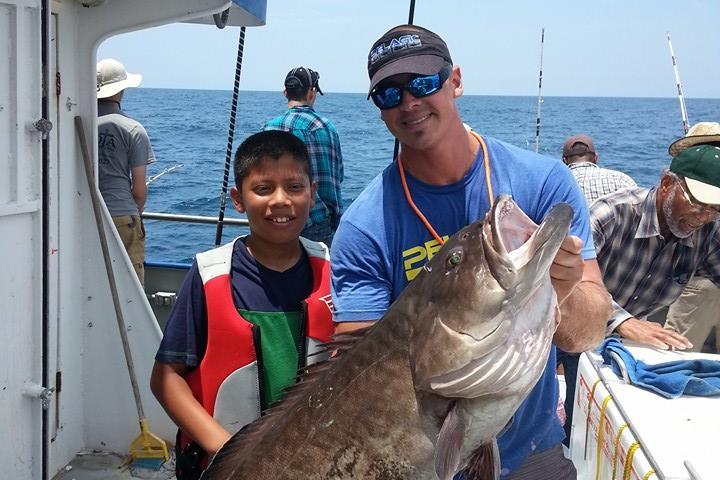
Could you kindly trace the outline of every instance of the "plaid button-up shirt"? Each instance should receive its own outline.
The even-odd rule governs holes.
[[[568,165],[582,191],[589,205],[600,197],[624,188],[637,186],[632,178],[621,172],[599,167],[595,164],[590,162],[579,162]]]
[[[720,287],[720,222],[713,222],[702,227],[686,238],[667,241],[661,236],[656,209],[656,187],[649,190],[637,187],[619,191],[601,198],[592,205],[590,211],[594,242],[605,285],[613,299],[613,314],[608,324],[608,334],[625,320],[631,317],[642,319],[663,307],[671,304],[679,297],[688,281],[697,274],[710,279]]]
[[[317,183],[317,192],[315,198],[315,206],[311,211],[305,228],[329,222],[329,226],[334,230],[339,222],[342,205],[341,186],[344,176],[343,162],[338,132],[332,123],[327,119],[317,114],[313,108],[307,105],[303,105],[290,108],[283,114],[267,122],[262,130],[282,130],[291,132],[306,144],[311,162],[313,178]]]

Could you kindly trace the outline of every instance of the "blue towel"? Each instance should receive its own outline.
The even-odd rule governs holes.
[[[654,392],[667,398],[676,398],[682,395],[707,396],[720,395],[720,361],[703,359],[683,360],[674,361],[651,365],[635,359],[617,338],[608,338],[599,348],[605,364],[610,364],[616,376],[622,377],[622,373],[615,359],[610,356],[608,352],[614,352],[623,360],[630,382],[634,385]]]

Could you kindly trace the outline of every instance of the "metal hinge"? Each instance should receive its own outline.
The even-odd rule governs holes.
[[[43,410],[47,410],[55,389],[53,388],[48,388],[38,384],[32,383],[26,383],[23,388],[22,394],[27,397],[41,400]]]
[[[50,131],[52,130],[53,126],[52,122],[49,120],[44,118],[40,118],[40,119],[33,123],[33,127],[42,134],[42,139],[46,139]]]

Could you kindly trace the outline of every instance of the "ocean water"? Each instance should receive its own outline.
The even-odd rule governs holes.
[[[146,210],[154,212],[217,216],[219,211],[232,93],[228,91],[157,89],[128,89],[122,108],[147,128],[156,156],[156,162],[148,167],[148,174],[153,175],[176,164],[184,165],[158,178],[150,184]],[[616,98],[546,97],[542,106],[540,152],[559,159],[564,140],[574,133],[587,133],[594,139],[600,165],[628,173],[640,186],[656,185],[662,170],[669,165],[668,144],[683,135],[678,99],[674,98]],[[363,94],[328,93],[316,102],[316,110],[334,123],[339,131],[344,158],[345,178],[342,187],[346,205],[352,202],[370,180],[392,161],[393,139],[379,117],[379,112]],[[463,120],[483,135],[492,136],[521,147],[534,150],[537,97],[481,96],[462,96],[458,103]],[[216,226],[153,221],[146,221],[148,261],[191,262],[194,253],[213,247]],[[287,106],[281,92],[251,92],[240,92],[233,150],[249,135],[259,130],[265,121],[283,112]],[[690,122],[720,120],[720,99],[686,99]],[[244,231],[240,227],[224,225],[223,241],[227,241]],[[228,204],[226,216],[241,216]]]

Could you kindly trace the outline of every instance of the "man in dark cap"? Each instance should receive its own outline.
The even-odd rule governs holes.
[[[353,330],[376,322],[440,247],[441,241],[487,213],[494,195],[507,194],[538,224],[553,205],[567,201],[575,211],[571,229],[550,271],[563,316],[553,342],[569,351],[585,351],[601,342],[610,305],[595,258],[586,203],[571,173],[561,162],[467,130],[460,117],[455,100],[464,93],[460,68],[453,64],[447,45],[437,34],[418,26],[401,25],[385,33],[371,48],[368,59],[369,93],[389,131],[400,141],[401,153],[358,197],[343,216],[335,238],[331,256],[334,307],[337,332]],[[498,440],[503,478],[543,478],[562,479],[576,478],[573,464],[563,457],[561,442],[565,434],[555,413],[558,396],[554,347],[542,377],[515,415],[515,420]],[[410,198],[432,227],[433,234],[410,204]],[[402,187],[401,167],[405,173],[407,188]]]
[[[300,66],[289,71],[284,81],[284,94],[287,100],[288,111],[267,122],[263,130],[279,130],[290,131],[306,144],[311,161],[313,180],[317,185],[315,203],[301,236],[316,241],[320,241],[330,245],[339,222],[342,206],[341,184],[344,177],[343,161],[338,133],[335,127],[328,119],[317,114],[313,108],[318,94],[323,95],[319,85],[319,74],[314,70]]]
[[[621,172],[597,166],[598,155],[592,138],[585,134],[576,134],[568,138],[563,144],[562,161],[568,166],[585,197],[588,205],[603,196],[621,189],[636,186],[632,178]],[[557,357],[558,363],[562,365],[566,389],[564,403],[566,419],[564,425],[566,434],[565,445],[569,446],[571,428],[579,358],[580,353],[567,353],[558,348]]]
[[[640,188],[625,189],[603,197],[591,206],[591,216],[594,241],[605,284],[613,299],[613,313],[608,323],[608,334],[615,333],[624,338],[663,349],[687,349],[694,345],[684,336],[653,322],[645,321],[646,317],[676,301],[689,281],[697,277],[706,277],[716,285],[720,285],[720,176],[720,146],[698,144],[676,153],[668,170],[662,174],[659,186],[650,189]]]
[[[633,187],[637,184],[626,174],[619,171],[598,167],[598,156],[592,138],[584,134],[577,134],[568,138],[563,146],[562,160],[570,169],[584,194],[589,205],[593,203],[596,199],[607,194],[623,188]]]

